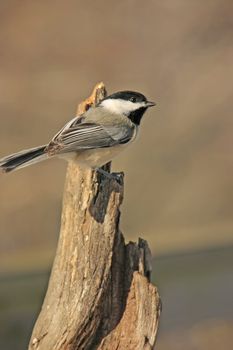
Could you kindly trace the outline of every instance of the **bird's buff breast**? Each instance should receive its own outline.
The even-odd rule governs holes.
[[[83,165],[94,168],[99,167],[107,163],[113,159],[116,156],[124,149],[124,145],[119,145],[114,147],[108,148],[101,148],[93,150],[93,149],[81,151],[77,152],[74,156],[74,160]]]

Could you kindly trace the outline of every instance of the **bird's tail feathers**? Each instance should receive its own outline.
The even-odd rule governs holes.
[[[1,159],[0,160],[0,172],[9,172],[14,171],[41,161],[47,159],[48,157],[46,150],[47,145],[42,145],[44,146],[40,146],[26,150],[24,150]]]

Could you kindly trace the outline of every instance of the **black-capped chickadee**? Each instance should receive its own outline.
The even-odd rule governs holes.
[[[92,168],[98,168],[110,161],[136,138],[141,119],[147,108],[155,105],[155,103],[147,101],[146,97],[138,92],[126,91],[122,91],[113,94],[103,99],[98,105],[91,107],[83,114],[74,118],[63,127],[53,138],[48,144],[19,152],[6,157],[0,160],[0,169],[4,172],[10,172],[55,156],[70,160],[74,160],[83,165]]]

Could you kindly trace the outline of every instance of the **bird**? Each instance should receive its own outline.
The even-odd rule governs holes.
[[[101,167],[112,160],[116,156],[137,138],[138,132],[143,115],[149,107],[155,106],[154,102],[148,101],[144,95],[138,92],[132,91],[119,91],[108,96],[103,99],[96,105],[91,107],[84,113],[70,120],[52,139],[48,144],[43,145],[18,152],[0,159],[0,171],[6,173],[14,171],[53,157],[58,157],[68,160],[73,160],[82,166],[94,169],[108,176]]]

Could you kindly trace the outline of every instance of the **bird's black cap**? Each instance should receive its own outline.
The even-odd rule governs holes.
[[[142,94],[138,92],[130,91],[121,91],[112,94],[106,97],[105,100],[108,99],[120,99],[128,101],[137,102],[147,102],[147,101],[146,97]]]

